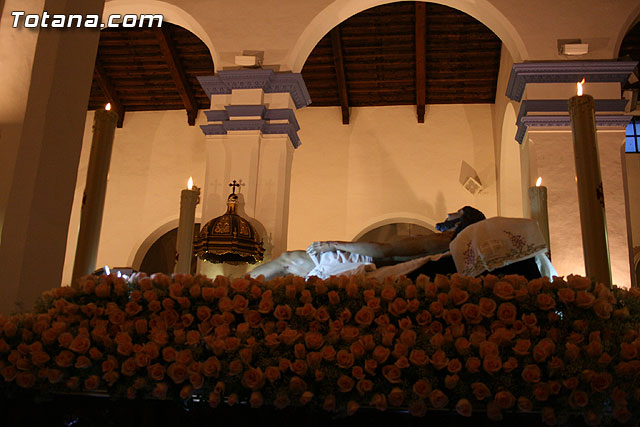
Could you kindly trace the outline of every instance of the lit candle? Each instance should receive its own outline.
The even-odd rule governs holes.
[[[600,166],[595,121],[595,105],[593,97],[582,93],[583,80],[578,86],[578,94],[569,100],[569,110],[572,130],[579,204],[586,275],[600,282],[611,285],[611,270],[610,266],[603,190]]]
[[[187,189],[183,189],[181,193],[180,210],[180,214],[176,246],[177,258],[177,262],[175,268],[176,273],[190,274],[191,270],[191,262],[193,250],[195,215],[196,206],[199,202],[200,188],[193,186],[193,177],[189,177]]]
[[[73,281],[83,276],[92,273],[95,269],[106,193],[107,177],[109,171],[110,161],[118,114],[111,110],[111,105],[107,104],[104,109],[95,110],[93,129],[93,136],[81,211],[81,216],[73,272]]]
[[[542,181],[542,177],[538,177],[535,186],[529,188],[529,193],[531,218],[536,221],[544,238],[547,245],[547,256],[551,258],[548,215],[547,198],[547,187],[541,185]]]

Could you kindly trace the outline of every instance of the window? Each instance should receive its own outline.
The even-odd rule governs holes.
[[[637,116],[633,116],[630,123],[627,125],[626,129],[625,152],[628,153],[640,153],[640,118]]]

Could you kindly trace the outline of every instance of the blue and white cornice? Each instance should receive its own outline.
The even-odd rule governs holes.
[[[307,106],[312,102],[303,79],[300,73],[293,73],[287,72],[277,73],[270,69],[243,69],[241,70],[225,70],[219,71],[215,76],[202,76],[197,78],[209,98],[213,95],[231,94],[233,89],[261,89],[266,93],[289,93],[296,107],[301,108]]]
[[[585,78],[588,83],[618,82],[624,84],[637,65],[637,61],[552,61],[548,62],[527,62],[514,64],[506,90],[506,96],[517,102],[521,101],[527,83],[575,83]]]
[[[290,139],[295,149],[302,144],[296,132],[300,129],[293,109],[268,109],[263,105],[227,105],[224,110],[216,110],[204,111],[209,122],[215,122],[206,125],[202,125],[201,128],[206,135],[226,135],[230,131],[259,131],[263,134],[282,134],[287,135]]]

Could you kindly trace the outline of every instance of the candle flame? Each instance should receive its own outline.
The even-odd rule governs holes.
[[[577,83],[577,94],[578,96],[582,96],[583,94],[583,85],[585,82],[585,78],[583,77],[582,81]]]
[[[540,187],[542,182],[542,178],[540,177],[539,176],[536,182],[536,187]]]
[[[193,179],[191,176],[188,181],[188,182],[187,186],[190,191],[193,187]]]
[[[110,111],[111,109],[111,103],[107,103],[105,106],[105,110]]]

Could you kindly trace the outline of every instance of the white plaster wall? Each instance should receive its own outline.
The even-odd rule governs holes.
[[[180,192],[185,187],[189,176],[193,176],[196,186],[201,186],[204,181],[204,146],[205,138],[199,126],[188,126],[186,114],[183,110],[157,112],[126,112],[123,128],[116,130],[107,188],[97,267],[105,265],[122,267],[131,266],[137,250],[147,237],[157,229],[179,217]],[[82,151],[68,238],[63,277],[63,284],[70,283],[78,231],[82,196],[84,190],[93,125],[93,112],[88,112]],[[201,204],[197,206],[196,218],[200,217]],[[198,117],[197,124],[201,124],[204,119],[202,114]]]
[[[571,131],[529,131],[528,135],[533,159],[531,170],[531,177],[542,176],[544,185],[548,187],[548,202],[552,256],[552,261],[560,275],[577,274],[585,274],[575,169]],[[599,152],[605,198],[605,209],[613,283],[622,286],[630,286],[630,274],[624,194],[621,163],[620,147],[624,140],[623,131],[598,131]]]
[[[296,112],[301,127],[300,136],[303,144],[294,154],[292,173],[288,249],[303,249],[314,240],[351,240],[363,230],[376,223],[393,218],[409,220],[433,225],[443,219],[447,212],[454,211],[465,205],[473,205],[492,217],[497,211],[491,105],[428,105],[424,124],[417,124],[414,106],[351,108],[350,125],[341,125],[339,107],[307,108]],[[484,187],[481,193],[473,196],[465,191],[458,180],[463,159],[476,170]]]

